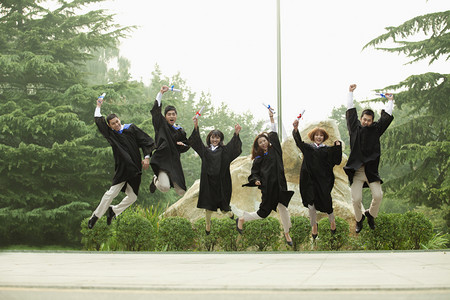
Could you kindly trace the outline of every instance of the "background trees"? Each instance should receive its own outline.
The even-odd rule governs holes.
[[[110,186],[114,168],[112,152],[108,144],[97,131],[93,121],[96,98],[103,92],[107,93],[102,110],[102,114],[117,113],[124,123],[135,123],[154,137],[150,116],[150,108],[161,84],[173,84],[183,89],[184,93],[165,96],[164,104],[175,104],[180,112],[180,123],[190,135],[191,119],[199,104],[193,101],[195,94],[191,92],[179,74],[170,78],[162,76],[158,66],[148,87],[143,82],[130,81],[128,59],[121,57],[117,48],[119,40],[132,28],[116,26],[112,17],[101,10],[90,10],[86,8],[91,3],[101,1],[77,0],[53,3],[54,7],[45,7],[42,1],[2,1],[0,5],[0,239],[0,245],[17,244],[37,245],[41,244],[80,245],[79,225],[81,220],[89,216],[97,205],[104,191]],[[201,122],[202,129],[206,130],[206,124],[219,124],[229,140],[231,128],[238,119],[249,135],[259,127],[253,125],[253,119],[233,114],[227,107],[212,108],[209,95],[202,95],[200,102],[205,104],[205,123]],[[144,206],[159,204],[164,206],[177,200],[175,193],[149,195],[148,186],[153,172],[149,171],[144,173],[139,201]],[[182,160],[187,170],[187,183],[191,184],[198,176],[200,167],[191,150]],[[109,67],[110,61],[118,61],[115,69]]]

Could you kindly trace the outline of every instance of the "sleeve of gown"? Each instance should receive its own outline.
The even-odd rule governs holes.
[[[230,155],[230,161],[232,161],[238,157],[242,152],[242,143],[240,139],[239,135],[234,134],[232,139],[229,141],[225,147],[227,151]]]
[[[255,158],[252,165],[250,177],[249,175],[248,180],[248,186],[256,186],[255,183],[257,181],[261,181],[261,177],[260,174],[262,158],[258,157],[259,158]]]
[[[154,140],[146,133],[143,130],[136,126],[134,126],[135,128],[135,136],[138,146],[142,149],[144,156],[151,155],[151,153],[155,145]]]
[[[332,165],[338,165],[341,163],[342,157],[342,145],[336,145],[329,148],[329,161],[331,164]]]
[[[360,121],[358,120],[356,108],[351,108],[346,111],[346,115],[347,127],[350,135],[353,132],[355,132],[360,123]]]
[[[380,137],[382,135],[389,126],[393,120],[395,118],[391,115],[390,115],[383,110],[381,112],[381,116],[378,122],[377,123],[377,129],[379,133]]]
[[[282,154],[282,150],[281,145],[279,140],[278,135],[277,133],[272,131],[268,133],[269,141],[277,152],[281,155]]]
[[[195,129],[195,127],[191,135],[188,140],[189,145],[193,148],[196,153],[202,158],[204,157],[205,147],[200,137],[199,128]]]
[[[293,132],[292,132],[294,140],[298,148],[304,153],[310,146],[310,145],[302,141],[300,133],[297,129],[297,131],[293,130]]]
[[[186,145],[186,146],[177,144],[176,147],[179,153],[183,153],[188,151],[190,149],[189,142],[187,138],[186,133],[183,128],[180,128],[179,131],[182,137],[180,140],[179,138],[177,142],[179,141]]]
[[[156,99],[154,102],[154,104],[151,110],[152,119],[152,123],[154,127],[155,132],[158,131],[162,124],[166,121],[164,117],[161,112],[161,107]]]
[[[104,137],[108,139],[110,136],[112,132],[112,131],[107,124],[105,119],[102,115],[101,117],[95,117],[95,122],[100,132]]]

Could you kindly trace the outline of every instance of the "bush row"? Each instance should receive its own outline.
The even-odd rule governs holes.
[[[272,217],[245,223],[243,235],[239,235],[235,228],[235,221],[228,218],[212,219],[211,233],[207,235],[205,231],[205,218],[199,219],[193,224],[186,218],[177,217],[159,218],[155,211],[137,207],[127,210],[115,220],[111,226],[106,226],[106,218],[101,218],[92,230],[87,229],[87,219],[82,221],[82,244],[86,250],[131,251],[242,251],[317,250],[321,251],[334,250],[407,250],[443,246],[442,242],[437,244],[433,231],[433,227],[431,223],[422,213],[410,212],[403,214],[380,214],[376,219],[376,226],[375,230],[368,229],[367,222],[362,232],[358,235],[351,233],[349,224],[342,218],[336,217],[337,233],[331,234],[329,220],[325,217],[319,221],[319,235],[316,241],[312,239],[309,219],[301,216],[291,217],[292,225],[290,232],[293,242],[293,247],[286,245],[281,225],[278,219]],[[446,239],[442,239],[445,246]]]

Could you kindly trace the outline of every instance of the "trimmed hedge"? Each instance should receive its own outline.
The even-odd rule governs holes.
[[[309,218],[302,216],[292,216],[291,219],[292,226],[290,229],[290,235],[293,242],[293,250],[298,251],[300,250],[302,245],[303,245],[310,240],[311,227]]]
[[[81,232],[82,236],[81,241],[85,250],[100,250],[103,244],[107,243],[111,236],[112,236],[112,232],[111,227],[106,224],[106,218],[102,218],[98,220],[93,228],[91,229],[88,228],[88,221],[90,217],[84,219],[81,223]]]
[[[333,235],[331,232],[329,218],[323,218],[318,222],[319,226],[319,236],[317,240],[317,244],[318,250],[326,251],[333,250],[339,250],[348,244],[349,240],[349,224],[343,219],[339,217],[335,217],[336,227],[336,231]]]
[[[188,219],[180,217],[169,217],[160,221],[158,234],[159,238],[159,242],[160,250],[173,251],[185,251],[191,249],[194,243],[194,231],[192,225]]]
[[[244,223],[244,234],[243,234],[246,247],[255,247],[259,251],[264,251],[270,249],[274,251],[278,250],[280,244],[280,240],[281,228],[279,220],[273,217],[267,217],[267,218]]]

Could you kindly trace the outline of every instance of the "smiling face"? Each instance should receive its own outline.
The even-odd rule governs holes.
[[[267,151],[269,147],[269,141],[264,137],[259,137],[257,143],[258,143],[258,147],[261,148],[264,152],[268,152]]]
[[[360,120],[361,124],[363,127],[367,127],[371,125],[372,125],[373,121],[373,117],[371,115],[363,114]]]
[[[219,144],[221,140],[219,136],[215,135],[212,135],[210,138],[210,144],[215,147],[217,147]]]
[[[165,116],[166,121],[171,125],[174,125],[176,121],[177,117],[177,115],[176,111],[172,110],[171,110],[167,112]]]
[[[121,128],[121,123],[119,118],[116,117],[110,120],[109,121],[108,126],[112,129],[116,131],[119,131]]]
[[[317,131],[314,136],[314,142],[318,145],[322,144],[324,140],[324,136],[322,132],[318,131]]]

